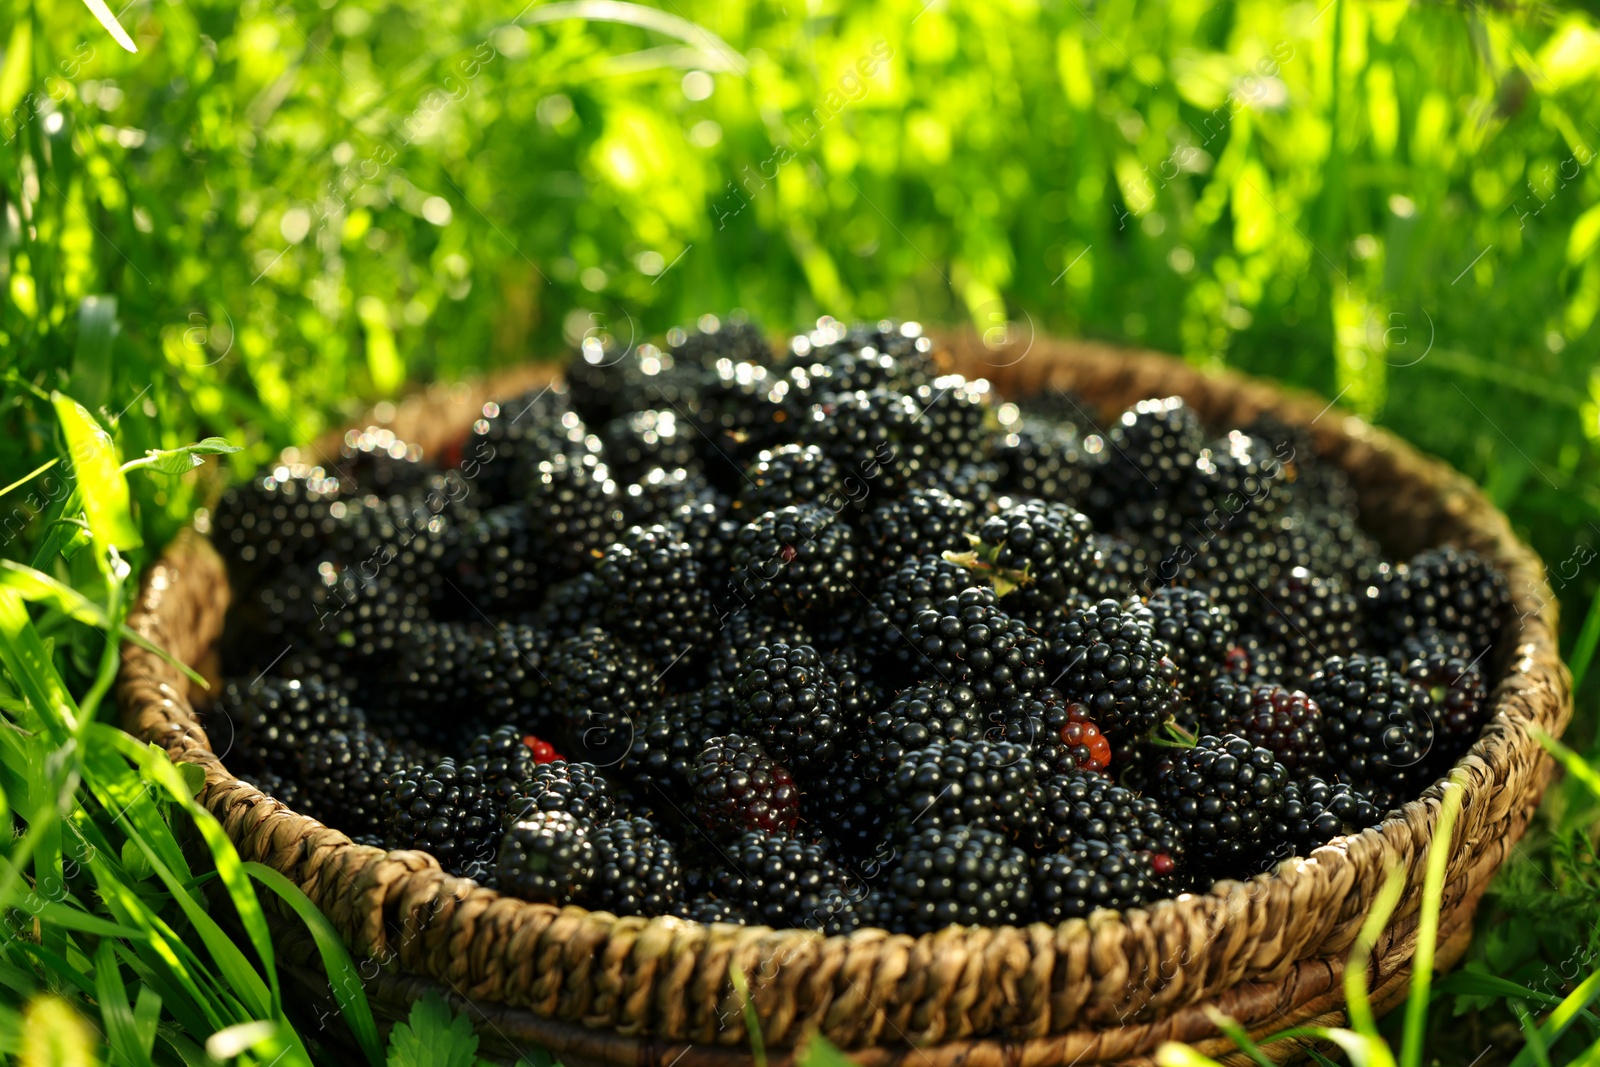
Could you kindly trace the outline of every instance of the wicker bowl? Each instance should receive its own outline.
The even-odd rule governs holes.
[[[269,864],[301,886],[329,917],[359,960],[380,1021],[403,1017],[415,997],[436,988],[474,1019],[486,1053],[512,1058],[534,1045],[547,1047],[568,1065],[685,1066],[751,1062],[741,998],[729,976],[735,966],[745,974],[770,1063],[786,1066],[809,1035],[820,1032],[862,1064],[995,1067],[1145,1061],[1164,1039],[1186,1040],[1215,1055],[1230,1050],[1206,1014],[1218,1008],[1261,1036],[1295,1025],[1343,1022],[1343,964],[1373,896],[1393,865],[1411,874],[1401,904],[1371,955],[1368,983],[1380,1008],[1398,1002],[1409,986],[1423,866],[1443,793],[1437,784],[1381,825],[1329,843],[1262,876],[1122,913],[1106,912],[1054,926],[951,928],[921,938],[863,929],[849,936],[613,915],[523,902],[449,875],[428,854],[363,847],[233,777],[210,747],[186,679],[155,656],[127,644],[117,691],[126,729],[207,771],[201,801],[220,818],[243,858]],[[1239,425],[1265,410],[1310,429],[1318,452],[1350,474],[1367,528],[1397,557],[1446,541],[1485,554],[1509,576],[1515,611],[1498,646],[1492,720],[1459,765],[1464,796],[1446,874],[1437,961],[1450,966],[1468,945],[1474,910],[1489,880],[1525,829],[1552,770],[1532,731],[1562,732],[1571,714],[1570,677],[1557,652],[1557,608],[1538,557],[1514,536],[1504,516],[1464,477],[1391,436],[1314,399],[1229,373],[1210,374],[1157,354],[1046,340],[993,347],[955,336],[944,345],[953,369],[992,380],[1003,396],[1070,388],[1110,411],[1147,396],[1179,394],[1213,425]],[[148,572],[130,626],[188,663],[212,674],[229,594],[224,566],[206,541],[191,529]],[[484,401],[549,380],[549,368],[530,367],[482,384],[421,392],[384,413],[395,432],[433,452],[469,426]],[[328,989],[309,939],[286,912],[274,921],[281,967],[310,993]]]

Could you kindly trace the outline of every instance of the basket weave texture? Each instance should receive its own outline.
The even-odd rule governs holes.
[[[1301,1023],[1342,1023],[1342,963],[1387,872],[1397,864],[1410,874],[1401,904],[1373,952],[1368,980],[1380,1007],[1403,998],[1410,978],[1422,871],[1443,793],[1437,785],[1380,826],[1333,842],[1266,875],[1123,913],[1103,912],[1056,926],[953,928],[919,938],[864,929],[848,936],[631,917],[523,902],[448,875],[427,854],[363,847],[229,775],[199,723],[189,682],[158,657],[125,644],[118,694],[126,730],[207,771],[201,801],[220,818],[243,858],[271,865],[301,886],[329,917],[359,960],[379,1018],[402,1018],[415,996],[435,988],[470,1012],[488,1051],[508,1057],[540,1044],[571,1065],[609,1063],[645,1067],[750,1062],[742,999],[729,976],[735,966],[745,974],[770,1061],[784,1065],[809,1033],[820,1032],[863,1064],[996,1067],[1145,1061],[1164,1039],[1186,1040],[1219,1054],[1229,1048],[1205,1013],[1217,1007],[1259,1036]],[[1465,949],[1481,892],[1524,830],[1552,770],[1532,731],[1562,732],[1571,713],[1570,677],[1557,653],[1557,609],[1540,561],[1478,490],[1449,467],[1312,397],[1228,373],[1207,373],[1160,355],[1042,339],[992,348],[959,335],[944,343],[952,369],[990,379],[1005,397],[1069,388],[1110,412],[1148,396],[1179,394],[1213,425],[1240,425],[1264,410],[1311,429],[1319,454],[1347,471],[1359,495],[1364,525],[1397,557],[1446,541],[1485,554],[1509,576],[1515,612],[1500,642],[1492,720],[1458,768],[1464,799],[1447,869],[1438,958],[1446,966]],[[210,544],[191,530],[175,541],[147,575],[130,626],[188,663],[215,675],[215,652],[229,598],[225,569]],[[430,390],[397,405],[388,426],[432,452],[467,428],[484,401],[548,380],[549,369],[530,367],[479,385]],[[311,988],[327,989],[308,940],[285,913],[275,925],[283,968]]]

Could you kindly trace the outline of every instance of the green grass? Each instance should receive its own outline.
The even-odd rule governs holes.
[[[382,2],[136,2],[118,13],[138,51],[129,54],[79,4],[0,0],[0,714],[0,814],[13,828],[0,870],[0,1050],[53,1041],[30,1062],[198,1063],[208,1041],[242,1063],[324,1059],[319,1028],[286,1016],[259,923],[261,888],[284,889],[238,859],[191,797],[193,780],[109,728],[116,635],[141,571],[221,483],[400,389],[553,355],[591,331],[637,339],[736,306],[778,330],[819,315],[906,317],[997,332],[1082,335],[1166,349],[1202,366],[1233,366],[1317,391],[1441,455],[1479,481],[1549,563],[1579,697],[1569,744],[1593,760],[1600,608],[1600,215],[1600,23],[1587,7],[1377,2],[1001,4],[911,0],[738,5],[678,0],[655,9]],[[1592,1018],[1569,1007],[1600,964],[1600,879],[1593,843],[1600,803],[1570,769],[1490,894],[1464,967],[1343,1047],[1356,1062],[1556,1063],[1594,1056]],[[242,941],[222,936],[203,903],[206,881],[220,882]],[[448,1019],[429,1007],[408,1031],[445,1042]],[[347,968],[311,911],[291,891],[285,899]],[[383,1058],[356,998],[341,1013]],[[200,842],[210,870],[190,869],[178,838]]]

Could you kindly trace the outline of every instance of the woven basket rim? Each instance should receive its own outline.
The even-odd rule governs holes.
[[[634,944],[654,937],[682,945],[686,932],[715,930],[683,919],[623,917],[522,901],[443,873],[430,856],[357,845],[337,830],[296,814],[232,776],[212,750],[179,674],[141,650],[126,644],[120,690],[128,728],[143,739],[164,742],[175,757],[204,764],[208,776],[201,801],[237,817],[229,832],[255,832],[270,819],[272,847],[296,876],[306,869],[308,849],[319,871],[339,871],[359,893],[350,900],[322,880],[313,894],[355,950],[392,954],[386,920],[424,939],[438,916],[472,914],[480,928],[512,933],[529,925],[570,924],[599,955],[619,936]],[[1005,346],[988,348],[970,334],[944,337],[944,347],[967,366],[990,360],[1001,395],[1042,382],[1068,361],[1113,361],[1130,372],[1129,389],[1151,372],[1173,381],[1178,395],[1205,382],[1222,394],[1260,393],[1281,418],[1318,429],[1319,452],[1325,438],[1351,442],[1410,471],[1429,471],[1441,497],[1456,500],[1455,519],[1482,536],[1511,580],[1516,616],[1503,640],[1505,670],[1492,695],[1494,719],[1462,760],[1466,806],[1491,803],[1498,784],[1492,757],[1536,748],[1530,726],[1559,734],[1571,712],[1570,678],[1556,651],[1557,606],[1536,555],[1516,538],[1503,517],[1468,480],[1396,437],[1313,397],[1227,370],[1202,372],[1157,353],[1086,343],[1052,342],[1061,352],[1042,369]],[[1134,941],[1178,924],[1229,939],[1234,924],[1253,920],[1274,901],[1297,897],[1301,883],[1342,886],[1359,900],[1371,883],[1371,859],[1394,852],[1414,865],[1435,822],[1445,785],[1441,780],[1376,827],[1334,841],[1252,879],[1219,881],[1209,891],[1050,926],[1039,922],[1009,929],[1006,945],[988,945],[989,951],[1048,945],[1056,963],[1076,950]],[[731,960],[785,955],[789,966],[816,970],[834,957],[893,950],[911,967],[941,958],[960,942],[969,956],[986,931],[966,927],[914,938],[871,930],[826,938],[810,931],[747,927],[714,932]],[[219,568],[214,551],[190,529],[169,547],[163,559],[175,568],[172,575],[149,574],[131,624],[142,632],[163,632],[161,596],[184,568]],[[510,394],[521,384],[547,377],[547,368],[525,369],[467,388],[472,397]],[[1302,947],[1320,957],[1343,951],[1358,926],[1347,917]],[[408,406],[438,402],[439,390],[425,390],[398,404],[392,426],[403,420]],[[1263,952],[1262,967],[1240,964],[1238,978],[1279,969]],[[1468,869],[1454,853],[1450,878],[1460,880]],[[426,900],[434,910],[430,918],[416,921],[416,908]],[[319,445],[324,454],[338,445],[334,434]],[[369,914],[356,915],[352,900],[369,904]],[[1011,1026],[1024,1039],[1048,1036]],[[1412,892],[1398,914],[1416,910]],[[492,1000],[494,990],[468,991]],[[147,714],[158,699],[160,714]]]

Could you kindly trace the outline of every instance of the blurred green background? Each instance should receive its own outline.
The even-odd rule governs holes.
[[[1549,562],[1582,685],[1576,743],[1592,735],[1600,515],[1600,23],[1583,7],[1462,3],[910,2],[720,4],[697,0],[442,4],[413,0],[226,3],[138,0],[117,12],[139,51],[124,52],[82,4],[0,0],[0,420],[0,483],[10,485],[49,452],[55,418],[40,393],[64,389],[112,422],[124,457],[217,434],[237,444],[236,475],[383,396],[525,360],[557,357],[590,332],[638,340],[737,308],[779,333],[824,314],[1101,338],[1171,351],[1200,366],[1233,366],[1315,390],[1443,456],[1481,482]],[[1520,865],[1502,879],[1474,967],[1510,975],[1600,944],[1589,811],[1558,792]],[[133,480],[147,560],[228,472],[213,464],[183,480]],[[0,556],[27,560],[47,518],[33,486],[9,494]],[[1470,1027],[1513,1026],[1475,1013],[1490,1001],[1461,996],[1441,1012],[1474,1011]],[[93,664],[62,663],[71,685],[85,685]]]

